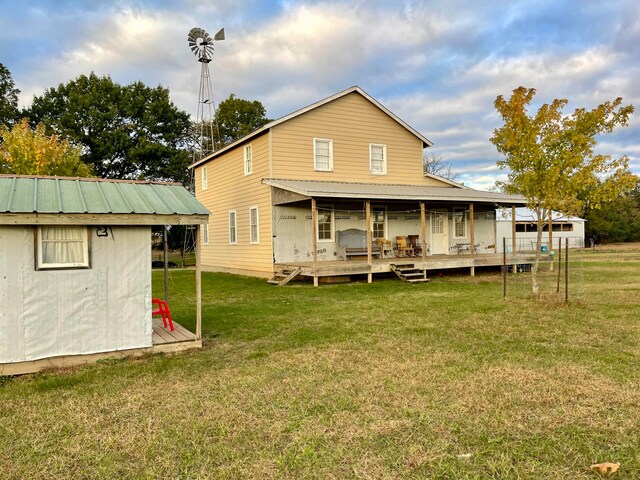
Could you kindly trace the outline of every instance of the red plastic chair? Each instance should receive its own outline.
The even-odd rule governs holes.
[[[170,310],[166,301],[156,298],[152,298],[152,303],[154,308],[152,311],[152,317],[158,315],[162,317],[163,322],[165,329],[168,325],[171,331],[174,331],[174,327],[171,315]]]

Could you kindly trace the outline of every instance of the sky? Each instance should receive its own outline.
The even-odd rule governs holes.
[[[633,172],[640,174],[640,4],[637,0],[433,1],[372,1],[130,0],[40,0],[22,1],[0,0],[0,60],[11,72],[20,94],[20,106],[28,106],[36,94],[92,71],[124,84],[140,80],[151,86],[162,85],[170,89],[172,102],[194,116],[197,107],[200,65],[187,46],[187,34],[192,27],[201,27],[212,35],[224,26],[227,39],[215,44],[214,58],[210,66],[216,103],[233,93],[238,97],[263,102],[269,118],[275,119],[356,84],[433,142],[428,152],[440,155],[466,185],[487,190],[506,175],[495,166],[501,156],[488,139],[501,122],[493,104],[498,94],[507,97],[520,85],[538,90],[531,109],[557,98],[568,98],[567,114],[577,107],[591,108],[617,97],[637,107],[628,127],[600,138],[599,152],[616,156],[628,155]]]

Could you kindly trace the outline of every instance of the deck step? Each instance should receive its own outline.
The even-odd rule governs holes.
[[[298,267],[292,270],[284,269],[276,272],[272,278],[268,280],[268,283],[276,285],[281,286],[285,285],[298,275],[301,271],[303,267]]]
[[[417,268],[413,265],[406,265],[398,266],[392,263],[390,266],[392,270],[403,282],[410,283],[414,283],[429,282],[426,269]]]

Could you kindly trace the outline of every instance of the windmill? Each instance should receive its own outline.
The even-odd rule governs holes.
[[[224,28],[220,29],[213,38],[202,28],[195,27],[191,29],[188,35],[188,45],[201,64],[201,72],[199,92],[198,106],[196,118],[196,132],[198,141],[198,145],[194,154],[194,161],[200,160],[209,153],[215,150],[215,141],[213,123],[215,111],[215,104],[213,99],[209,66],[214,50],[213,45],[214,41],[220,41],[225,39]]]

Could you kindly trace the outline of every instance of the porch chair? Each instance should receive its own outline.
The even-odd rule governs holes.
[[[406,236],[396,236],[397,251],[398,257],[403,257],[407,256],[412,257],[414,256],[414,249],[407,242]]]
[[[163,323],[165,328],[170,327],[170,331],[174,331],[174,327],[169,307],[167,302],[163,300],[156,298],[152,298],[152,303],[153,307],[152,313],[152,317],[158,315],[162,316]]]
[[[392,242],[384,238],[375,238],[375,242],[379,248],[381,253],[381,258],[388,258],[393,256],[393,247]]]
[[[416,256],[422,256],[422,250],[423,248],[421,244],[419,239],[419,235],[408,235],[408,242],[409,246],[413,248]]]

